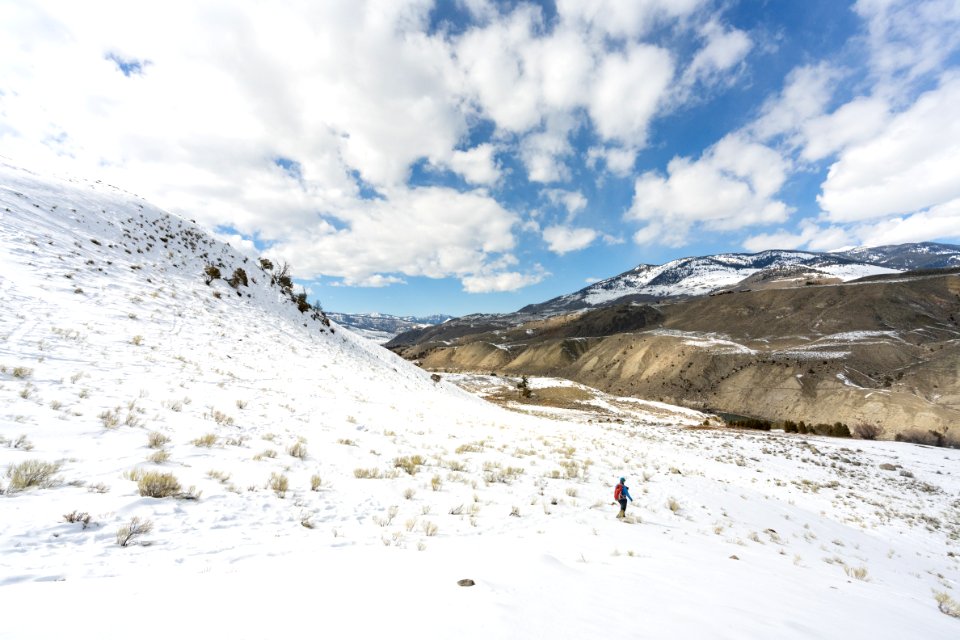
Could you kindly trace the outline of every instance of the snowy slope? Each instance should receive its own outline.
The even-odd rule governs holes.
[[[953,268],[960,267],[960,246],[950,244],[930,242],[923,242],[910,244],[877,246],[873,247],[860,247],[842,252],[843,256],[857,260],[901,270],[932,269]]]
[[[546,407],[535,415],[498,408],[460,390],[448,376],[438,382],[385,350],[298,311],[259,267],[191,225],[105,184],[46,179],[6,166],[0,168],[0,432],[0,638],[340,637],[467,638],[715,637],[720,638],[956,638],[960,622],[938,611],[933,591],[957,595],[960,452],[903,445],[692,429],[706,418],[696,412],[599,396],[575,410]],[[130,473],[148,469],[175,475],[187,496],[162,498],[141,497]],[[50,486],[16,490],[8,473],[31,459],[60,465]],[[210,262],[247,271],[250,286],[203,282],[203,269]],[[626,474],[634,499],[626,524],[613,519],[612,483]],[[115,534],[134,517],[153,522],[153,530],[122,548]],[[394,464],[401,456],[423,458],[412,476]],[[72,512],[90,514],[89,526],[63,519]],[[565,383],[537,379],[534,394]],[[147,446],[154,432],[169,440],[155,448]],[[477,581],[471,588],[456,585],[461,577]]]
[[[705,295],[717,290],[731,287],[756,273],[804,267],[812,274],[837,278],[846,281],[877,274],[898,273],[898,269],[868,263],[836,254],[771,250],[755,254],[722,254],[711,256],[682,258],[659,266],[641,265],[628,272],[593,284],[579,291],[536,305],[527,306],[523,311],[554,312],[601,306],[629,296],[652,299]]]

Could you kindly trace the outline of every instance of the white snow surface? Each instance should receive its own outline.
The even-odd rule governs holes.
[[[960,622],[938,611],[933,591],[958,595],[958,452],[898,444],[683,428],[694,420],[689,410],[650,420],[624,413],[623,422],[587,422],[582,413],[557,411],[550,420],[506,411],[412,366],[376,345],[299,313],[258,267],[195,226],[105,184],[42,178],[4,164],[0,176],[0,486],[0,638],[283,638],[287,637],[424,638],[957,638]],[[142,497],[128,473],[137,470],[169,472],[199,500]],[[50,487],[15,490],[10,474],[29,459],[60,464]],[[624,474],[634,498],[625,523],[615,519],[611,487]],[[234,289],[220,279],[204,284],[203,267],[220,262],[224,278],[241,266],[251,281]],[[115,534],[134,517],[152,522],[152,531],[121,548]],[[396,457],[420,455],[424,462],[415,476],[393,466]],[[290,482],[283,496],[268,487],[272,475]],[[148,435],[157,432],[170,440],[159,449],[148,448]],[[64,521],[74,511],[90,514],[89,526]],[[879,469],[881,463],[900,465],[910,476]],[[298,442],[307,448],[302,458],[287,453]],[[159,450],[170,454],[166,462],[148,462]],[[193,443],[209,433],[212,447]],[[380,479],[356,478],[363,468]]]

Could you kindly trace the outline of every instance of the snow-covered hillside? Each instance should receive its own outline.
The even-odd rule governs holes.
[[[713,637],[718,638],[954,638],[960,621],[940,612],[934,593],[959,601],[960,453],[885,442],[854,442],[793,435],[741,433],[697,427],[707,416],[654,403],[607,397],[559,381],[533,380],[534,395],[580,399],[568,405],[496,407],[456,386],[477,387],[478,381],[431,377],[393,354],[297,308],[263,268],[193,226],[107,184],[45,178],[0,165],[0,486],[0,638],[340,637],[471,638]],[[626,523],[615,520],[611,487],[624,474],[635,498]],[[181,485],[169,498],[141,495],[153,472]],[[135,517],[153,527],[121,547],[117,536]],[[216,264],[224,277],[206,284],[204,270]],[[242,268],[249,283],[224,281]],[[510,388],[516,380],[480,380]]]
[[[595,283],[577,292],[556,298],[540,305],[534,305],[526,309],[565,310],[601,306],[629,296],[652,298],[672,298],[703,295],[736,285],[752,275],[769,270],[784,270],[804,267],[809,274],[847,281],[871,275],[898,273],[898,269],[876,265],[839,255],[792,251],[771,250],[755,254],[723,254],[711,256],[683,258],[660,265],[641,265],[630,271]]]

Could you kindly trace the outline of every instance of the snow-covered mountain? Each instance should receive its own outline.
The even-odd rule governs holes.
[[[383,343],[404,332],[416,329],[421,329],[441,324],[453,318],[453,316],[438,314],[426,316],[404,316],[400,317],[387,314],[374,313],[368,314],[351,314],[336,312],[327,312],[328,317],[358,334],[376,342]]]
[[[533,395],[565,401],[537,406],[510,401],[500,408],[456,386],[513,391],[516,380],[483,376],[466,382],[444,374],[439,380],[298,304],[266,268],[212,238],[196,226],[102,183],[55,180],[0,164],[0,638],[278,638],[310,634],[334,637],[463,638],[599,637],[611,631],[646,637],[828,638],[955,637],[957,622],[939,611],[935,592],[952,608],[960,572],[956,553],[960,452],[879,442],[849,442],[818,437],[744,433],[703,427],[709,416],[657,403],[606,396],[564,381],[531,379]],[[615,520],[611,486],[625,474],[634,497],[626,521]]]
[[[859,261],[900,270],[939,269],[960,267],[960,246],[949,244],[929,242],[922,242],[909,244],[862,247],[842,252],[841,255]]]
[[[522,308],[519,313],[551,315],[557,313],[598,307],[617,302],[637,301],[648,302],[704,295],[734,287],[748,279],[769,281],[774,279],[848,281],[868,276],[898,272],[921,265],[926,269],[960,264],[960,247],[925,243],[836,253],[769,250],[754,254],[726,254],[678,259],[662,265],[640,265],[630,271],[595,283],[576,292]]]

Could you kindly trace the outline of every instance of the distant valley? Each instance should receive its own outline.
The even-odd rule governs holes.
[[[424,329],[439,325],[454,318],[453,316],[438,314],[420,317],[406,316],[402,317],[376,313],[366,314],[352,314],[336,312],[329,312],[328,317],[358,334],[370,340],[381,343],[386,342],[400,334],[411,330]]]
[[[882,426],[888,437],[912,430],[945,432],[960,419],[960,246],[924,243],[855,250],[836,254],[776,251],[689,258],[658,266],[645,265],[572,294],[525,307],[514,314],[469,316],[401,334],[386,346],[431,370],[562,376],[609,392],[777,421],[870,423]]]

